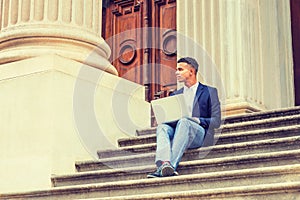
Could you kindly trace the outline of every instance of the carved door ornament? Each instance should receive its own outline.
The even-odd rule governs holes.
[[[125,65],[128,65],[132,63],[136,57],[136,47],[133,40],[125,40],[121,45],[118,58],[121,63]]]
[[[177,52],[177,43],[176,30],[168,30],[163,33],[162,42],[162,49],[165,54],[169,56],[175,56]]]

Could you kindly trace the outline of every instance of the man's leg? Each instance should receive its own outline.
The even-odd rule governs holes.
[[[147,175],[147,179],[148,178],[162,177],[164,175],[161,173],[161,169],[165,166],[162,164],[166,161],[170,161],[171,157],[171,140],[173,139],[174,133],[174,128],[173,128],[169,125],[165,124],[161,124],[157,126],[156,135],[157,144],[156,153],[156,157],[155,161],[157,168],[158,169],[154,172]]]
[[[158,168],[159,167],[161,166],[163,161],[170,161],[171,157],[171,142],[173,138],[174,134],[174,128],[166,124],[161,124],[157,126],[156,135],[157,144],[156,151],[156,157],[155,162]]]
[[[180,120],[177,124],[174,136],[173,141],[171,152],[172,152],[171,157],[171,165],[176,169],[186,149],[191,148],[197,148],[201,147],[202,144],[204,139],[205,133],[205,131],[203,127],[202,127],[198,124],[188,119],[184,118]]]

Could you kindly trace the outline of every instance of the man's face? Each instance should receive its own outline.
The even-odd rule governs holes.
[[[188,64],[183,62],[181,63],[177,63],[176,74],[175,72],[178,82],[186,82],[193,74],[193,68]]]

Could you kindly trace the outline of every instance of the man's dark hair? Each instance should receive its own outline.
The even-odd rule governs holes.
[[[193,58],[189,57],[182,57],[184,58],[180,58],[177,62],[177,63],[181,63],[183,62],[189,64],[195,69],[196,73],[198,72],[198,66],[199,66],[197,61]]]

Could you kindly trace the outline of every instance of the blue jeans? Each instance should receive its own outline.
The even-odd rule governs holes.
[[[157,141],[156,156],[155,162],[158,168],[162,163],[164,161],[169,161],[174,168],[177,168],[186,149],[193,148],[198,148],[202,145],[205,135],[205,131],[203,127],[196,123],[186,118],[182,118],[177,122],[176,127],[172,127],[172,125],[168,124],[162,124],[158,125],[156,133],[157,137]]]

